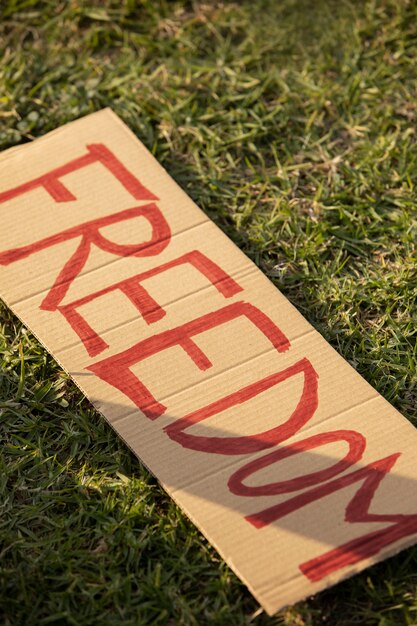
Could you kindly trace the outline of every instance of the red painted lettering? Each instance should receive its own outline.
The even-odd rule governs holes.
[[[107,358],[92,365],[87,368],[99,377],[120,390],[134,402],[147,417],[155,419],[165,412],[166,407],[157,401],[149,390],[129,369],[133,365],[149,357],[174,346],[180,346],[202,371],[212,366],[211,362],[192,339],[196,335],[230,321],[241,316],[247,317],[270,341],[275,348],[280,352],[287,350],[290,346],[289,341],[273,322],[262,312],[251,304],[244,302],[235,302],[219,310],[212,312],[172,329],[165,331],[143,340],[131,347],[113,356]]]
[[[167,313],[149,294],[140,283],[145,280],[151,278],[172,268],[188,263],[200,271],[217,289],[227,299],[243,290],[228,274],[201,252],[194,250],[166,263],[136,275],[70,303],[65,305],[60,305],[58,308],[81,339],[90,356],[96,356],[109,346],[90,326],[76,309],[104,295],[116,290],[122,291],[138,310],[148,324],[158,321]]]
[[[345,521],[349,523],[372,523],[391,522],[388,527],[371,532],[344,544],[300,565],[300,569],[311,581],[316,582],[344,567],[372,557],[385,547],[405,537],[417,532],[417,514],[374,514],[369,512],[370,505],[379,486],[384,477],[388,474],[401,453],[396,453],[374,462],[351,473],[328,482],[296,496],[284,502],[268,508],[256,514],[247,516],[246,519],[256,527],[261,528],[307,505],[362,480],[364,482],[348,504],[345,511]]]
[[[322,497],[335,490],[349,485],[363,479],[363,484],[347,506],[344,520],[349,523],[391,522],[391,526],[366,534],[299,566],[301,570],[311,581],[317,581],[345,566],[352,565],[364,559],[370,558],[379,552],[385,547],[405,537],[417,532],[417,514],[373,514],[368,512],[376,491],[379,485],[385,476],[391,469],[401,453],[396,453],[373,463],[333,482],[339,485],[332,484],[323,486],[323,493],[319,493],[317,497]]]
[[[285,440],[299,430],[313,415],[318,405],[317,382],[317,374],[308,359],[302,359],[293,365],[252,384],[184,417],[169,425],[164,429],[171,439],[176,440],[181,446],[204,452],[232,455],[248,454],[271,447]],[[304,383],[302,392],[299,402],[289,418],[283,423],[259,434],[247,436],[231,437],[195,436],[184,432],[187,428],[231,407],[245,402],[266,390],[300,373],[304,375]]]
[[[340,430],[336,431],[318,434],[278,449],[260,458],[255,459],[236,471],[229,479],[228,485],[231,492],[241,496],[263,496],[281,494],[299,490],[325,481],[346,470],[361,458],[366,446],[366,438],[361,434],[352,430]],[[328,468],[291,479],[259,486],[247,486],[242,482],[256,472],[292,456],[332,442],[344,441],[348,443],[349,447],[348,451],[344,458]]]
[[[82,237],[76,250],[62,268],[53,286],[44,299],[40,308],[52,311],[56,309],[66,294],[71,284],[81,271],[87,261],[92,245],[96,245],[100,249],[119,256],[135,256],[140,257],[157,255],[167,246],[170,240],[170,229],[168,224],[158,207],[153,203],[143,206],[135,207],[111,215],[96,219],[68,229],[46,238],[25,246],[1,252],[0,257],[0,264],[5,265],[18,261],[40,251],[75,238]],[[100,233],[100,229],[119,222],[143,216],[152,226],[152,235],[150,240],[138,244],[124,245],[117,244],[106,238]]]
[[[63,176],[97,162],[99,162],[106,167],[134,198],[138,200],[158,200],[158,198],[147,189],[113,154],[108,148],[102,144],[91,144],[87,146],[88,153],[50,171],[43,175],[9,190],[0,192],[0,203],[12,199],[39,187],[43,187],[56,202],[66,202],[76,200],[76,197],[64,185],[60,180]]]

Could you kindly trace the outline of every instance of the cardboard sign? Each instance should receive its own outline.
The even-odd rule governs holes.
[[[350,575],[417,541],[416,430],[346,363],[228,238],[200,211],[111,110],[104,110],[68,125],[28,145],[4,152],[0,162],[0,296],[35,334],[211,542],[270,614]]]

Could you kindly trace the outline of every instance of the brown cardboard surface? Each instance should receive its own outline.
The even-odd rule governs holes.
[[[197,207],[118,118],[108,109],[72,123],[32,143],[4,152],[0,157],[0,207],[3,225],[0,234],[0,296],[36,335],[211,542],[270,614],[345,578],[417,541],[416,430],[345,362],[230,240]]]

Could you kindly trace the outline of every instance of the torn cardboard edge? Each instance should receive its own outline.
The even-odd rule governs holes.
[[[325,341],[265,277],[192,202],[120,120],[108,109],[64,126],[34,142],[5,152],[1,157],[0,206],[4,228],[0,236],[1,296],[53,356],[212,544],[270,614],[319,591],[416,542],[417,516],[415,429],[368,385]],[[198,223],[206,226],[190,231]]]

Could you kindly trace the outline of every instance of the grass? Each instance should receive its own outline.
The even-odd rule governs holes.
[[[0,149],[28,141],[66,122],[108,105],[114,109],[209,216],[245,251],[321,333],[386,398],[417,426],[416,341],[417,306],[416,210],[417,160],[416,138],[417,106],[417,4],[410,0],[315,0],[194,2],[90,0],[0,0]],[[5,625],[179,625],[394,626],[417,624],[417,549],[412,549],[269,619],[214,551],[98,415],[31,335],[4,306],[0,314],[1,499],[0,534],[0,622]]]

